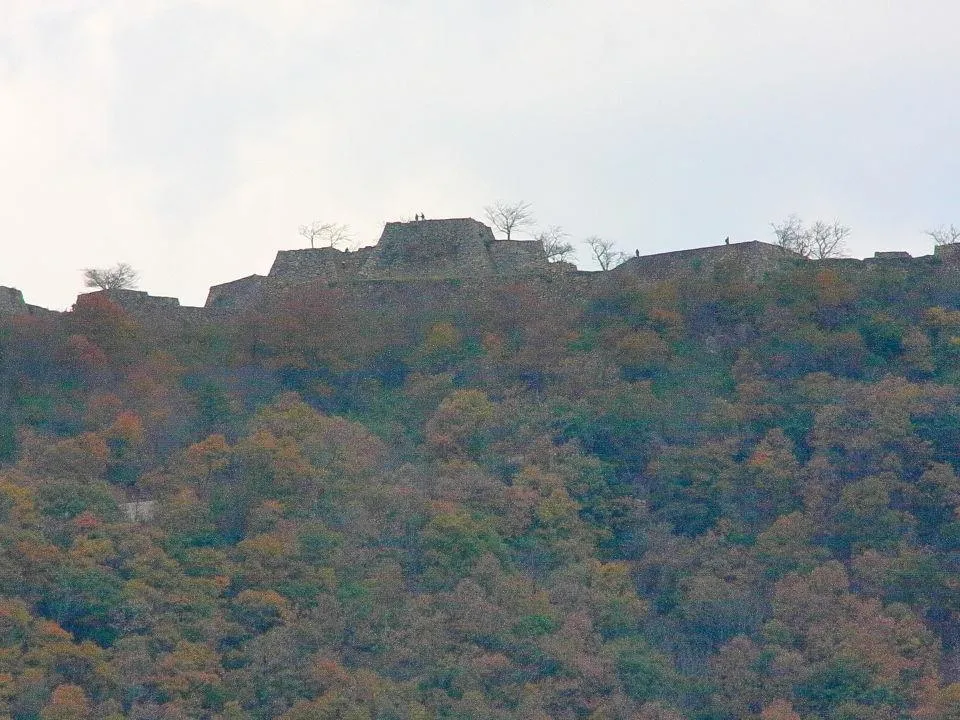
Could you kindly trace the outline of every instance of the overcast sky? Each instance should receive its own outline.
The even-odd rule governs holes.
[[[771,240],[770,223],[795,212],[805,219],[838,219],[852,227],[851,254],[860,257],[891,248],[927,255],[933,248],[923,229],[960,221],[960,43],[960,3],[935,0],[307,0],[0,0],[0,285],[19,287],[30,303],[63,310],[82,292],[81,269],[126,261],[141,272],[141,289],[202,305],[209,285],[267,271],[277,250],[304,246],[296,227],[316,219],[350,224],[356,245],[374,244],[384,223],[424,211],[428,217],[483,217],[483,207],[496,199],[532,201],[539,225],[562,225],[576,241],[592,233],[615,241],[623,251],[649,253],[751,239]]]

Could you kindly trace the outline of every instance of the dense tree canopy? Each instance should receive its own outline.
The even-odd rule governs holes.
[[[287,302],[217,323],[175,329],[138,321],[102,295],[89,296],[62,317],[0,319],[0,715],[15,718],[242,718],[707,720],[815,718],[960,718],[960,373],[960,314],[955,295],[921,277],[846,276],[802,266],[755,285],[732,270],[687,283],[611,284],[586,295],[506,282],[478,297],[462,292],[416,310],[384,313],[330,289],[300,290]],[[130,522],[124,502],[156,500],[153,520]]]

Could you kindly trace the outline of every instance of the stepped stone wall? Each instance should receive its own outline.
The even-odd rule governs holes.
[[[488,226],[470,218],[387,223],[377,244],[354,251],[342,251],[332,248],[323,248],[279,251],[267,276],[254,276],[212,287],[205,306],[209,308],[242,309],[263,302],[295,285],[313,282],[341,285],[359,282],[419,280],[425,278],[434,280],[505,277],[554,272],[539,241],[515,241],[497,240]]]
[[[429,277],[446,278],[476,277],[496,274],[498,269],[489,248],[496,242],[490,227],[471,219],[460,219],[416,221],[411,223],[394,222],[386,224],[378,244],[360,272],[361,277],[369,279]]]
[[[290,291],[308,292],[311,287],[336,287],[352,298],[435,298],[460,287],[478,292],[522,280],[545,292],[588,292],[596,288],[637,285],[654,282],[724,276],[759,283],[781,269],[796,265],[829,268],[845,276],[888,282],[933,281],[943,286],[945,292],[960,291],[960,244],[937,246],[933,255],[914,258],[907,252],[883,251],[863,260],[849,259],[809,260],[773,244],[755,241],[632,257],[608,272],[583,272],[566,262],[548,263],[542,242],[497,240],[488,226],[470,218],[387,223],[377,245],[351,251],[323,248],[279,251],[268,275],[250,276],[211,287],[204,307],[182,307],[176,298],[150,296],[146,292],[130,290],[109,291],[106,296],[131,313],[158,326],[197,325],[226,318],[237,311],[257,308],[289,297]],[[24,303],[21,291],[0,286],[0,315],[54,313]]]
[[[268,277],[254,276],[211,288],[206,307],[238,310],[256,306],[284,294],[292,286],[318,282],[343,287],[361,283],[459,279],[473,281],[527,277],[549,278],[562,274],[579,277],[581,283],[637,282],[641,283],[732,274],[751,282],[759,282],[777,270],[795,263],[814,263],[844,274],[899,273],[916,270],[934,272],[942,283],[960,281],[960,246],[939,246],[934,255],[915,258],[904,252],[878,252],[873,258],[809,260],[773,244],[755,241],[699,248],[630,258],[607,273],[578,271],[567,263],[548,263],[540,242],[496,240],[489,227],[470,218],[386,224],[378,245],[349,253],[328,248],[279,252]]]

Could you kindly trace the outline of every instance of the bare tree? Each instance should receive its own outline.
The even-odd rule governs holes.
[[[531,226],[535,221],[531,211],[531,204],[523,201],[512,203],[498,201],[491,206],[484,207],[486,216],[494,228],[506,234],[506,239],[510,241],[513,231]]]
[[[624,253],[614,249],[614,241],[606,240],[598,236],[590,236],[583,241],[589,248],[603,271],[608,270],[624,261],[627,257]]]
[[[811,256],[815,259],[837,258],[846,255],[846,240],[851,232],[850,228],[835,221],[831,224],[821,221],[816,221],[808,231]]]
[[[771,223],[778,245],[786,250],[794,252],[805,258],[821,259],[843,257],[846,252],[846,241],[852,230],[836,221],[831,224],[819,220],[809,227],[805,226],[802,220],[796,215],[792,215],[780,224]]]
[[[86,287],[95,287],[104,290],[129,289],[136,288],[138,281],[138,274],[129,264],[121,262],[111,268],[88,268],[83,270],[84,283]]]
[[[534,239],[542,243],[548,261],[553,262],[565,261],[574,251],[573,245],[566,240],[568,234],[559,226],[551,226],[546,229],[540,231],[534,235]]]
[[[339,245],[347,243],[351,239],[348,225],[333,223],[322,223],[317,220],[308,225],[301,225],[298,230],[299,234],[310,242],[310,247],[315,248],[317,244],[328,247],[335,248]]]
[[[811,254],[808,240],[802,220],[796,215],[791,215],[780,224],[771,223],[778,245],[782,248],[796,253],[806,258]]]
[[[960,243],[960,229],[954,225],[952,223],[949,227],[943,226],[930,230],[925,233],[932,238],[937,246]]]

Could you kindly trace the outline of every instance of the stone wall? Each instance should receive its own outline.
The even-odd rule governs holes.
[[[506,288],[519,289],[518,296],[529,297],[534,296],[549,304],[553,301],[572,296],[583,296],[595,290],[605,290],[609,281],[609,273],[585,272],[571,272],[520,277],[482,276],[471,278],[413,278],[401,280],[387,279],[351,282],[333,286],[342,306],[370,311],[387,311],[401,315],[423,313],[428,314],[449,312],[452,306],[480,298],[486,298]],[[264,297],[263,307],[282,308],[288,299],[326,290],[332,286],[318,282],[288,289]]]
[[[247,277],[210,287],[204,307],[210,309],[236,309],[242,307],[252,307],[262,297],[264,285],[268,282],[266,277],[255,274]]]
[[[355,251],[341,251],[334,248],[322,248],[279,251],[269,272],[269,277],[290,280],[310,281],[319,278],[326,278],[332,281],[340,281],[359,276],[363,266],[371,256],[373,248],[366,247]]]
[[[369,279],[434,277],[439,278],[463,278],[497,274],[497,269],[489,248],[496,242],[489,227],[470,218],[456,219],[430,220],[410,222],[394,222],[386,224],[380,239],[360,273],[360,277]]]
[[[950,243],[952,244],[937,245],[934,250],[934,256],[945,263],[949,263],[960,264],[960,243]]]
[[[201,328],[213,323],[223,322],[233,317],[235,308],[230,309],[182,306],[177,298],[150,295],[143,291],[124,289],[118,290],[98,291],[82,294],[77,299],[78,304],[85,297],[103,296],[124,310],[142,326],[149,329],[150,333],[160,338],[179,335],[184,330]],[[256,306],[255,301],[250,307]]]
[[[428,278],[433,280],[522,275],[551,272],[541,243],[537,241],[497,241],[489,227],[471,218],[386,223],[378,244],[351,252],[325,248],[279,251],[267,277],[255,276],[211,287],[205,307],[241,309],[253,306],[296,285],[319,281],[333,285],[384,280],[398,281]]]
[[[312,285],[339,287],[352,297],[376,296],[386,301],[395,288],[400,297],[442,296],[456,286],[480,291],[518,279],[565,293],[621,286],[641,286],[648,282],[715,277],[739,277],[749,282],[760,282],[780,270],[799,263],[832,269],[852,280],[873,278],[879,282],[906,282],[925,277],[949,290],[960,287],[960,245],[937,246],[933,255],[914,258],[900,251],[878,251],[873,258],[810,260],[772,244],[755,241],[632,257],[609,272],[582,272],[567,263],[548,263],[541,242],[496,240],[490,228],[474,219],[456,219],[387,223],[377,245],[350,252],[327,248],[279,251],[268,276],[254,275],[211,287],[204,308],[180,307],[178,299],[153,297],[142,291],[111,291],[110,298],[129,311],[152,322],[201,324],[219,321],[238,311],[257,308],[288,297],[290,292],[309,292]],[[0,313],[50,312],[24,304],[19,290],[0,287]]]
[[[735,272],[752,281],[758,281],[787,262],[804,261],[799,255],[775,245],[756,241],[714,246],[630,258],[610,272],[616,275],[628,275],[656,281],[711,275],[717,272]]]
[[[545,252],[542,242],[538,241],[495,241],[489,248],[496,272],[501,275],[508,275],[512,273],[534,273],[543,272],[546,268],[547,264]]]
[[[18,289],[10,287],[0,286],[0,313],[5,314],[25,314],[27,311],[27,307],[23,297],[22,292]]]
[[[179,299],[173,297],[153,296],[144,291],[129,289],[115,289],[111,290],[99,290],[85,295],[95,295],[102,294],[128,312],[134,312],[153,309],[169,310],[180,307]]]
[[[57,313],[48,309],[31,304],[25,303],[22,293],[19,289],[10,287],[0,286],[0,315],[24,315],[39,316],[43,317],[56,315]]]
[[[590,285],[630,281],[640,283],[734,275],[750,282],[759,282],[774,272],[793,263],[814,262],[844,274],[883,273],[899,268],[903,270],[929,268],[944,282],[960,272],[960,247],[940,246],[934,256],[914,258],[903,252],[880,252],[868,259],[833,259],[810,261],[770,243],[754,241],[633,257],[607,273],[586,273],[547,262],[541,242],[495,240],[491,228],[470,218],[386,224],[379,244],[349,254],[332,249],[280,251],[268,277],[256,276],[212,287],[205,307],[237,310],[254,307],[274,297],[283,296],[290,287],[318,281],[339,287],[376,281],[469,280],[523,276],[554,276],[564,269],[589,280]]]

